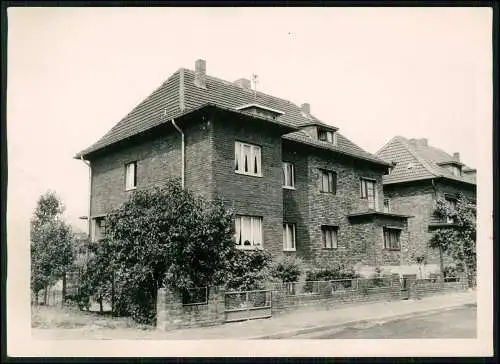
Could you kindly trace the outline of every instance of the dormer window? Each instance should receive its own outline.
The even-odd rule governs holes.
[[[461,176],[461,168],[458,166],[451,166],[451,171],[453,176]]]
[[[336,133],[333,131],[328,130],[324,129],[318,129],[318,138],[319,140],[334,144],[335,146],[336,144]]]
[[[454,161],[450,161],[452,162],[448,162],[438,163],[438,165],[444,168],[455,177],[461,177],[462,175],[462,163]]]

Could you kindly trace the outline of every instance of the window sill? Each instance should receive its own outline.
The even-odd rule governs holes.
[[[335,196],[338,194],[336,192],[322,191],[320,190],[319,192],[323,194],[327,194]]]
[[[283,189],[292,190],[296,190],[296,188],[295,187],[287,186],[282,186]]]
[[[125,190],[126,192],[131,191],[133,191],[137,189],[137,187],[133,187],[129,188],[128,189],[126,188]]]
[[[296,251],[295,247],[294,249],[283,249],[284,252],[296,252]]]
[[[238,171],[235,170],[235,173],[241,175],[256,177],[263,177],[263,175],[261,174],[256,174],[244,172]]]
[[[399,248],[385,248],[382,250],[387,251],[396,251],[400,252],[402,250]]]
[[[263,250],[263,247],[253,246],[246,246],[236,245],[236,249],[243,250]]]
[[[324,250],[336,250],[339,248],[337,247],[329,248],[325,247],[321,248]]]

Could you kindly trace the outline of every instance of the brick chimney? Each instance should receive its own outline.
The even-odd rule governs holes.
[[[454,154],[453,152],[453,160],[459,162],[460,162],[460,156],[459,152],[455,152]]]
[[[245,78],[241,78],[233,82],[238,86],[244,89],[250,90],[251,88],[251,84],[250,80],[249,80]]]
[[[195,79],[194,81],[197,87],[206,88],[206,61],[202,59],[198,59],[195,63]]]
[[[303,103],[301,106],[301,111],[306,114],[310,114],[310,104],[308,103]]]

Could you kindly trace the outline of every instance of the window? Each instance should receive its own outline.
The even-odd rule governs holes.
[[[461,176],[461,168],[457,166],[451,166],[451,171],[453,176]]]
[[[325,249],[332,249],[337,248],[338,227],[328,226],[322,226],[322,231],[323,245]]]
[[[235,221],[235,232],[236,244],[238,248],[245,249],[254,249],[262,247],[262,217],[254,216],[249,216],[237,215]]]
[[[290,188],[294,188],[295,186],[295,179],[294,166],[292,163],[288,162],[283,162],[283,168],[282,166],[283,174],[283,187]]]
[[[261,176],[261,148],[257,146],[240,142],[235,142],[235,171],[238,173],[259,176]]]
[[[384,247],[385,249],[394,250],[400,250],[400,235],[401,229],[389,228],[384,227],[383,234],[384,232]]]
[[[327,130],[321,129],[319,129],[318,132],[318,139],[322,141],[325,141],[331,143],[335,145],[337,144],[337,136],[335,132]]]
[[[335,172],[324,170],[320,170],[321,182],[321,192],[326,192],[336,194],[336,186],[337,180],[336,182],[337,177]]]
[[[366,179],[361,179],[361,198],[363,199],[367,199],[368,201],[368,205],[369,209],[376,209],[376,195],[375,182],[374,180]]]
[[[135,189],[137,184],[137,162],[132,162],[125,165],[125,189],[128,190]]]
[[[452,211],[456,210],[457,201],[455,198],[451,197],[445,197],[445,200],[447,204],[449,209]],[[450,224],[455,222],[453,217],[447,216],[446,221],[446,222]]]
[[[390,200],[388,199],[384,199],[384,213],[389,213],[390,211]]]
[[[105,237],[106,235],[106,229],[105,218],[103,217],[97,217],[99,218],[94,218],[92,219],[93,225],[93,232],[92,230],[93,236],[93,241],[99,241]]]
[[[296,249],[296,235],[295,224],[294,224],[287,223],[283,224],[283,250],[286,251],[295,251]]]

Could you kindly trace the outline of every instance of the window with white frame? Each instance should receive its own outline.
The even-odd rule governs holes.
[[[376,195],[375,180],[368,179],[362,178],[361,181],[361,198],[363,199],[367,199],[368,201],[368,205],[369,209],[376,209]]]
[[[384,241],[384,248],[390,250],[400,250],[400,235],[401,231],[400,229],[383,227]]]
[[[321,192],[326,192],[334,194],[336,194],[336,190],[337,178],[336,172],[325,170],[320,169],[321,185]]]
[[[457,199],[449,196],[446,196],[445,199],[447,205],[450,212],[456,210],[457,203]],[[450,224],[454,223],[455,221],[453,217],[449,216],[446,217],[446,222]]]
[[[235,171],[238,173],[258,176],[262,176],[261,167],[261,148],[262,147],[246,143],[235,141]]]
[[[335,146],[337,143],[337,136],[335,132],[330,130],[320,129],[318,129],[318,138],[319,140],[334,144]]]
[[[390,200],[387,198],[385,198],[384,201],[384,213],[389,213],[390,211]]]
[[[334,226],[323,226],[321,227],[322,233],[323,245],[325,249],[334,249],[338,247],[338,227]]]
[[[137,185],[137,162],[133,162],[127,163],[125,166],[125,189],[128,190],[135,189]]]
[[[451,171],[453,176],[461,176],[461,168],[457,166],[451,166]]]
[[[262,217],[256,216],[241,215],[237,215],[235,219],[235,234],[236,244],[237,248],[246,249],[258,249],[262,248],[263,233],[262,232]]]
[[[295,175],[294,166],[292,163],[288,162],[283,162],[282,167],[282,169],[283,187],[288,188],[295,188]]]
[[[295,224],[288,223],[284,223],[283,226],[283,250],[286,251],[295,251],[296,249],[296,233]]]
[[[92,241],[96,242],[102,240],[106,235],[106,227],[105,218],[103,217],[97,217],[92,219],[93,226],[92,233]]]

